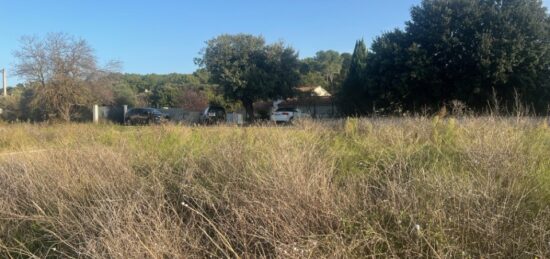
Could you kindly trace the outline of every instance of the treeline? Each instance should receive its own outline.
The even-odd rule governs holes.
[[[2,118],[11,121],[38,121],[55,120],[70,121],[89,120],[93,104],[112,106],[147,107],[175,107],[198,111],[210,104],[223,106],[230,110],[240,110],[243,105],[213,79],[210,71],[201,67],[191,74],[126,74],[118,72],[119,64],[111,63],[104,67],[99,67],[91,48],[86,41],[61,33],[50,33],[45,38],[23,37],[21,49],[14,53],[17,59],[16,72],[26,82],[9,89],[9,97],[0,99],[0,106],[3,110]],[[299,85],[320,85],[330,90],[337,91],[341,84],[351,55],[330,50],[317,52],[314,57],[299,60],[293,49],[287,59],[278,63],[276,67],[286,66],[290,69],[279,73],[275,71],[264,71],[274,79],[271,85],[266,85],[267,77],[253,76],[262,81],[247,80],[252,84],[257,85],[258,98],[254,97],[253,101],[275,98],[282,92],[268,90],[282,84],[291,71],[293,82],[287,85],[288,91],[284,97],[294,96],[293,88]],[[282,51],[281,44],[270,49],[274,53]],[[273,96],[262,95],[263,90],[273,92]],[[265,45],[262,37],[246,36],[259,40]],[[81,58],[76,63],[73,59],[74,56]],[[252,97],[249,90],[244,96]],[[234,39],[241,36],[227,36]],[[259,62],[259,57],[253,62]],[[48,64],[39,69],[42,64]],[[254,66],[259,64],[251,62]]]
[[[224,105],[224,101],[223,96],[217,93],[215,86],[209,83],[209,78],[208,73],[204,70],[198,70],[192,74],[180,74],[174,73],[165,75],[151,74],[146,75],[134,74],[118,74],[119,78],[113,88],[116,96],[114,102],[110,103],[106,103],[106,105],[125,105],[143,107],[179,107],[193,110],[205,107],[209,102],[213,102],[217,104]]]
[[[245,108],[249,120],[254,120],[253,102],[281,99],[296,96],[295,87],[302,85],[320,85],[332,93],[342,116],[435,112],[445,107],[468,109],[474,112],[484,112],[489,107],[497,112],[509,110],[520,105],[540,114],[550,112],[550,17],[540,0],[426,0],[411,9],[411,19],[404,28],[387,32],[376,38],[369,49],[363,40],[358,40],[352,54],[329,50],[317,52],[314,57],[299,59],[298,52],[283,42],[268,44],[263,37],[245,34],[221,35],[208,41],[195,62],[200,68],[192,74],[144,75],[119,73],[116,65],[99,67],[91,48],[86,41],[64,34],[50,34],[44,38],[23,38],[21,49],[15,52],[17,63],[14,71],[27,82],[12,89],[10,97],[1,99],[4,119],[41,120],[59,119],[67,121],[87,117],[92,104],[164,107],[180,107],[188,109],[200,109],[211,103],[232,109]]]
[[[127,105],[131,107],[177,107],[196,111],[204,108],[210,103],[221,105],[231,108],[234,104],[226,102],[223,96],[217,92],[215,85],[208,83],[208,73],[203,70],[198,70],[192,74],[179,74],[175,73],[166,75],[150,74],[146,75],[134,74],[124,74],[112,71],[94,79],[86,79],[88,85],[76,90],[74,96],[62,95],[69,89],[60,89],[51,82],[44,87],[56,89],[55,95],[49,96],[42,94],[40,85],[35,82],[28,82],[9,89],[8,97],[0,99],[0,104],[3,109],[3,118],[10,121],[30,121],[61,120],[70,121],[89,120],[92,105],[96,104],[108,106],[118,106]],[[68,103],[69,111],[66,117],[61,116],[60,106],[64,103]],[[76,88],[75,84],[69,88]]]
[[[474,113],[485,112],[489,106],[492,112],[505,112],[521,106],[536,113],[548,113],[550,109],[550,18],[541,0],[426,0],[411,9],[411,18],[403,30],[395,29],[376,38],[368,50],[363,40],[357,41],[352,55],[338,53],[334,51],[319,51],[315,57],[297,61],[297,52],[282,43],[267,45],[263,38],[250,35],[222,35],[208,41],[199,64],[212,74],[212,81],[224,88],[225,96],[234,101],[240,101],[247,110],[248,118],[253,118],[252,102],[257,100],[285,98],[293,95],[288,86],[300,84],[313,84],[325,86],[335,95],[342,115],[353,116],[376,114],[397,114],[427,112],[435,112],[445,107],[463,110],[468,109]],[[300,75],[300,80],[296,79],[296,70]]]

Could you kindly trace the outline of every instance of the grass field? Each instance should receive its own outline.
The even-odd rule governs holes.
[[[533,258],[550,257],[550,129],[543,119],[486,117],[444,120],[415,118],[391,119],[355,119],[327,122],[303,122],[291,127],[193,127],[173,126],[132,127],[82,124],[58,125],[7,124],[0,126],[0,258],[32,257],[127,258],[280,257],[285,258],[426,257],[442,258],[515,257]]]

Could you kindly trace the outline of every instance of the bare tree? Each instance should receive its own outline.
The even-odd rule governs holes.
[[[31,104],[45,111],[49,114],[55,114],[60,120],[71,121],[71,112],[76,106],[87,105],[94,99],[91,89],[104,72],[98,68],[96,59],[93,50],[85,40],[76,38],[63,33],[50,33],[44,38],[26,36],[21,39],[21,49],[13,53],[17,60],[15,71],[17,75],[27,80],[30,84],[35,86],[35,94]]]
[[[90,76],[87,80],[89,84],[89,89],[91,92],[90,99],[98,104],[109,105],[115,105],[115,99],[114,86],[122,80],[122,74],[118,73],[122,67],[122,63],[119,61],[115,61],[113,60],[108,63],[102,68],[98,69],[93,73]]]
[[[208,98],[206,94],[197,89],[185,89],[181,95],[177,98],[178,103],[180,104],[182,108],[187,110],[194,111],[201,111],[207,107],[208,105]]]

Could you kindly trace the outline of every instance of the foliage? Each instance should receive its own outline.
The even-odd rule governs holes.
[[[122,99],[118,102],[121,106],[124,99],[131,106],[176,107],[186,107],[194,110],[199,109],[203,109],[204,102],[214,102],[223,103],[231,106],[232,102],[224,99],[222,94],[215,89],[215,85],[210,83],[210,74],[204,69],[199,69],[191,74],[178,74],[174,73],[165,75],[153,74],[144,75],[134,74],[124,74],[120,75],[119,86],[115,88],[122,96],[118,99]],[[186,100],[187,96],[193,100]]]
[[[202,53],[202,57],[195,61],[210,73],[212,82],[218,84],[223,90],[225,97],[230,100],[240,101],[246,110],[248,120],[254,120],[253,102],[264,99],[277,98],[285,98],[293,94],[293,88],[297,86],[299,79],[298,69],[299,65],[297,54],[292,48],[284,46],[283,43],[278,43],[267,45],[262,37],[244,34],[230,35],[224,34],[208,41]]]
[[[367,70],[369,90],[364,98],[368,102],[376,102],[378,108],[386,109],[392,111],[404,110],[435,109],[452,101],[457,100],[478,111],[484,108],[494,95],[508,108],[514,105],[514,99],[519,96],[521,102],[542,113],[547,107],[550,90],[547,82],[550,72],[550,18],[540,0],[517,0],[495,1],[472,0],[432,1],[426,0],[411,10],[411,18],[404,31],[398,30],[386,33],[374,40]]]
[[[331,50],[326,51],[318,51],[316,54],[315,58],[314,58],[318,65],[318,69],[325,78],[328,83],[329,91],[333,90],[336,79],[341,70],[343,60],[341,55],[337,51]]]
[[[21,100],[21,96],[24,88],[20,87],[16,87],[9,92],[7,97],[2,97],[0,100],[0,107],[2,110],[1,116],[3,120],[10,121],[15,121],[19,120],[22,116],[21,108],[20,106]]]
[[[300,74],[301,72],[301,84],[308,86],[322,86],[330,92],[333,93],[338,92],[344,76],[342,73],[347,69],[346,66],[349,66],[349,61],[352,56],[348,53],[343,53],[341,54],[333,50],[329,50],[325,51],[318,51],[313,58],[306,58],[301,61]]]
[[[343,83],[341,92],[339,96],[339,101],[342,113],[349,115],[357,115],[365,111],[366,107],[368,107],[365,102],[366,74],[365,76],[367,61],[367,50],[363,40],[358,40],[355,45],[354,51],[351,57],[349,68],[346,74],[346,77]]]
[[[328,89],[328,82],[327,82],[325,77],[319,72],[315,71],[308,71],[310,72],[302,73],[301,75],[300,84],[303,86],[320,86],[326,89]]]
[[[182,94],[179,98],[178,102],[181,104],[181,108],[192,111],[201,111],[207,107],[209,103],[208,97],[206,93],[203,91],[196,90],[190,89],[185,89]]]
[[[128,83],[123,81],[120,81],[113,85],[114,99],[114,105],[119,106],[127,105],[130,107],[135,107],[137,103],[137,96],[132,87]]]
[[[152,93],[150,98],[152,106],[157,107],[176,107],[177,105],[176,103],[177,99],[182,93],[181,89],[178,87],[170,84],[166,84],[161,87],[157,87],[152,90]]]

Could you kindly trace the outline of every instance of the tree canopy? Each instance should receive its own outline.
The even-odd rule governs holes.
[[[345,75],[341,73],[346,71],[346,66],[349,66],[349,60],[352,56],[348,53],[344,53],[340,54],[339,52],[332,50],[327,50],[325,51],[320,51],[316,52],[315,56],[306,58],[301,61],[300,74],[301,72],[301,84],[310,86],[317,85],[324,87],[330,92],[338,92]]]
[[[364,102],[375,102],[379,108],[390,110],[417,110],[423,107],[436,108],[456,99],[477,110],[483,109],[494,96],[509,106],[513,104],[515,98],[539,111],[547,109],[550,90],[548,83],[550,63],[550,26],[548,13],[539,0],[448,0],[425,0],[419,5],[411,9],[411,21],[407,22],[405,31],[397,30],[383,34],[373,42],[366,72],[368,79],[368,90],[363,98]]]
[[[225,34],[207,41],[202,57],[197,59],[197,63],[205,68],[210,73],[212,82],[218,84],[223,90],[225,97],[231,100],[237,100],[241,102],[246,110],[248,120],[252,120],[254,116],[253,104],[256,100],[285,98],[293,95],[293,90],[299,82],[299,65],[298,54],[291,48],[286,46],[282,43],[267,44],[262,37],[244,34],[230,35]]]

